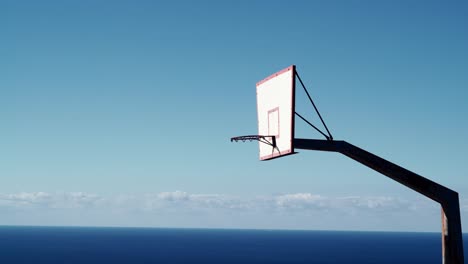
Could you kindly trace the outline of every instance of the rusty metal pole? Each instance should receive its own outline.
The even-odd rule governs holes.
[[[338,152],[376,171],[441,204],[442,210],[442,248],[443,264],[464,264],[463,242],[458,193],[448,188],[430,180],[397,165],[366,151],[344,141],[301,139],[294,139],[294,148],[299,149]]]
[[[444,264],[463,263],[463,240],[462,236],[461,223],[458,194],[455,193],[450,200],[442,204],[442,255]]]
[[[447,218],[443,208],[441,205],[441,213],[442,231],[441,237],[442,239],[442,263],[445,264],[449,262],[447,261],[446,260],[446,246],[448,239],[448,230],[447,225],[448,227]]]

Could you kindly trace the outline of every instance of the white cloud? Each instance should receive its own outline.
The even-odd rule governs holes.
[[[327,211],[346,212],[354,214],[358,212],[396,211],[408,211],[419,207],[409,201],[392,197],[381,196],[367,197],[356,196],[340,197],[328,197],[320,195],[316,195],[309,193],[298,193],[294,194],[290,194],[280,195],[275,197],[275,204],[277,209],[284,210],[321,211],[325,210]]]
[[[363,197],[359,196],[337,197],[330,197],[308,193],[296,193],[271,196],[263,196],[248,198],[218,194],[192,194],[181,191],[174,191],[139,195],[122,195],[110,197],[104,197],[94,194],[79,192],[48,193],[44,192],[24,192],[12,194],[0,194],[0,207],[34,207],[71,209],[76,208],[97,208],[101,207],[112,208],[119,208],[132,207],[146,211],[161,210],[169,208],[178,209],[182,208],[196,210],[214,209],[233,210],[279,210],[283,211],[291,210],[295,211],[302,210],[334,210],[338,211],[363,210],[371,211],[390,210],[416,210],[429,207],[419,200],[409,201],[392,197]],[[468,211],[468,201],[464,201],[463,209]]]
[[[162,192],[158,194],[157,195],[158,198],[162,200],[173,202],[174,201],[187,201],[190,199],[190,195],[188,193],[181,191],[175,191],[173,192]]]
[[[163,192],[155,194],[149,194],[145,195],[145,210],[159,210],[171,208],[174,209],[207,210],[211,209],[224,210],[244,210],[250,208],[250,201],[236,197],[226,195],[214,194],[191,194],[181,191],[176,191],[172,192]]]
[[[406,200],[398,197],[378,196],[350,196],[332,197],[309,193],[296,193],[251,197],[245,197],[220,194],[194,194],[181,191],[127,195],[105,196],[82,192],[26,192],[7,194],[0,194],[0,212],[2,216],[0,224],[42,224],[105,225],[207,227],[274,228],[362,229],[370,228],[379,229],[388,223],[395,225],[397,220],[399,230],[412,230],[410,223],[419,228],[419,222],[430,219],[429,225],[438,225],[440,218],[436,215],[440,212],[436,203],[424,198]],[[462,213],[468,213],[468,200],[461,200]]]
[[[468,199],[461,199],[460,202],[460,208],[462,213],[465,212],[467,212],[468,214]]]
[[[315,195],[308,193],[297,193],[295,194],[290,194],[280,195],[275,198],[275,204],[277,208],[284,209],[317,209],[324,208],[329,206],[329,199],[326,198],[319,195]]]
[[[97,195],[80,192],[67,192],[57,193],[35,192],[20,192],[22,193],[10,194],[0,194],[0,207],[34,208],[59,208],[63,209],[70,208],[84,208],[93,207],[99,204],[104,199]]]

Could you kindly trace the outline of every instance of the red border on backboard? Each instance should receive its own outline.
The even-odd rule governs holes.
[[[293,70],[293,80],[295,77],[295,65],[292,65],[288,67],[271,75],[260,81],[256,83],[256,86],[258,86],[267,81],[273,78],[291,70]],[[294,89],[296,87],[293,87],[293,88]],[[294,81],[293,84],[294,85]]]
[[[257,87],[265,82],[282,74],[292,70],[292,107],[291,136],[291,149],[285,150],[281,152],[281,154],[277,152],[273,152],[272,154],[260,157],[260,160],[265,161],[263,160],[268,160],[288,155],[295,154],[294,149],[294,140],[295,130],[294,132],[295,124],[295,89],[296,69],[296,65],[292,65],[271,75],[256,83],[256,87]],[[257,104],[257,108],[258,110],[258,106]]]

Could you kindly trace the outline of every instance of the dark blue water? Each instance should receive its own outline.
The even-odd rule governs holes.
[[[261,263],[409,263],[441,263],[441,241],[439,233],[401,233],[379,232],[296,231],[238,230],[194,229],[123,228],[52,227],[5,227],[0,227],[0,263],[159,263],[242,263],[246,264]]]

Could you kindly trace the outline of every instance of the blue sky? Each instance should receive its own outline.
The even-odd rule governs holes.
[[[468,5],[463,2],[444,3],[437,1],[203,1],[39,1],[0,1],[0,131],[1,161],[0,209],[3,213],[1,224],[97,225],[325,229],[438,231],[440,227],[438,205],[339,154],[307,152],[268,162],[258,162],[257,144],[230,144],[229,137],[256,133],[255,82],[294,63],[336,139],[343,139],[460,192],[464,227],[468,224],[468,171],[466,167],[468,96]],[[297,137],[320,138],[318,134],[306,126],[298,125]],[[303,111],[317,124],[311,108]]]

